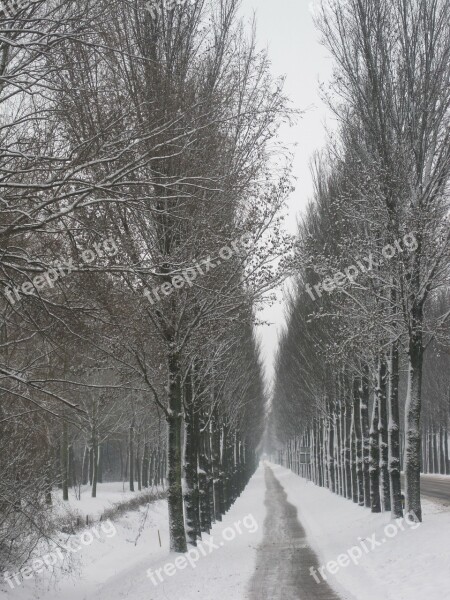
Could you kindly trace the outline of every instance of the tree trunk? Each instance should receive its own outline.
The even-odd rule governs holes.
[[[82,471],[82,483],[83,485],[87,485],[88,481],[88,472],[89,468],[88,463],[88,455],[89,449],[87,445],[85,445],[83,455],[81,471]]]
[[[432,436],[433,458],[433,473],[437,474],[439,471],[438,450],[437,443],[438,439],[437,432],[433,422],[432,429]]]
[[[391,346],[389,358],[389,403],[388,446],[388,466],[390,481],[391,512],[393,518],[401,518],[403,514],[401,486],[400,453],[400,431],[399,398],[398,388],[399,380],[399,353],[398,342],[393,342]]]
[[[135,492],[134,483],[134,468],[135,464],[134,447],[134,428],[135,426],[134,421],[134,417],[129,429],[129,450],[128,454],[129,470],[129,487],[130,491]]]
[[[379,393],[377,388],[374,394],[372,418],[370,432],[370,486],[371,508],[371,512],[376,513],[381,512],[380,487],[379,464],[379,436],[378,432],[379,412]]]
[[[347,499],[352,499],[352,472],[351,449],[351,407],[345,392],[343,398],[344,404],[344,427],[343,444],[344,466],[345,487]]]
[[[199,517],[199,500],[198,467],[199,429],[194,407],[192,400],[191,382],[187,381],[185,387],[185,402],[187,409],[185,419],[185,460],[184,469],[186,488],[184,498],[186,517],[186,531],[188,542],[195,546],[197,545],[197,539],[201,538],[200,522]]]
[[[361,383],[361,397],[360,414],[362,437],[362,448],[363,470],[364,492],[364,500],[366,508],[371,506],[370,483],[370,458],[369,417],[369,387],[368,366],[364,365],[363,370],[364,372]]]
[[[441,474],[445,474],[445,466],[444,445],[444,434],[442,425],[440,425],[439,428],[439,473]]]
[[[148,442],[144,441],[143,457],[142,466],[142,485],[145,489],[149,487],[149,446]]]
[[[331,405],[331,414],[329,414],[328,423],[327,449],[328,461],[328,486],[331,492],[335,493],[336,489],[335,468],[334,456],[335,434],[335,404],[334,401]]]
[[[182,414],[182,402],[179,357],[172,350],[169,354],[169,405],[168,428],[168,486],[167,495],[169,515],[170,547],[171,551],[183,553],[187,551],[186,536],[185,531],[183,509],[183,500],[181,480],[182,474],[182,455],[181,436]]]
[[[156,453],[154,449],[152,449],[151,456],[149,474],[149,483],[151,487],[157,485],[156,482]]]
[[[433,459],[432,436],[432,430],[431,425],[428,425],[427,430],[425,441],[426,441],[427,449],[427,467],[428,473],[433,473]]]
[[[97,483],[103,483],[103,471],[104,459],[103,452],[105,448],[105,446],[102,447],[102,445],[98,443],[98,456],[97,479]]]
[[[351,479],[352,499],[354,503],[358,503],[358,491],[357,468],[357,448],[356,433],[355,412],[354,405],[352,405],[351,430],[350,428],[351,448]]]
[[[444,430],[444,438],[443,442],[444,454],[444,462],[445,468],[444,473],[448,475],[450,472],[449,454],[448,445],[448,431],[447,424]]]
[[[68,491],[69,485],[69,461],[68,438],[68,423],[64,418],[63,423],[63,431],[61,449],[61,475],[63,498],[64,501],[68,501],[69,497]]]
[[[413,513],[420,523],[422,520],[422,514],[420,492],[420,467],[421,445],[420,431],[422,374],[423,352],[421,335],[416,333],[410,341],[409,352],[409,361],[407,394],[405,412],[405,476],[406,498],[406,510]]]
[[[93,406],[92,423],[93,423],[91,432],[92,446],[92,487],[91,494],[92,498],[96,498],[98,475],[98,461],[99,457],[98,452],[98,445],[97,416],[97,405],[95,400]]]
[[[99,458],[100,460],[98,441],[96,432],[93,436],[93,471],[92,484],[91,497],[96,499],[97,490],[98,476]]]
[[[215,520],[219,522],[222,521],[222,511],[223,501],[222,496],[223,492],[221,471],[220,464],[220,429],[216,413],[216,415],[211,421],[212,452],[212,468],[214,491],[214,502]]]
[[[202,532],[209,533],[211,526],[210,504],[208,484],[209,471],[207,454],[208,450],[207,438],[207,434],[204,429],[206,425],[203,419],[201,419],[200,426],[201,430],[200,439],[199,462],[198,480],[199,484],[200,525],[200,527]]]
[[[90,484],[92,487],[93,482],[93,451],[92,444],[89,448],[89,471],[88,469],[89,475],[89,486]]]
[[[364,482],[363,477],[362,434],[360,414],[361,410],[361,383],[360,378],[355,377],[353,381],[353,408],[354,430],[355,439],[356,461],[357,496],[357,501],[360,506],[364,506]]]
[[[141,461],[140,444],[140,433],[138,429],[138,431],[136,449],[136,471],[138,487],[138,491],[142,491],[142,465]]]
[[[323,485],[323,481],[322,448],[322,434],[321,436],[322,426],[321,419],[316,419],[316,424],[315,447],[316,453],[317,475],[318,480],[317,484],[322,487]]]
[[[388,467],[389,457],[388,439],[387,416],[387,391],[386,387],[387,381],[387,371],[384,357],[380,357],[378,369],[378,397],[379,417],[378,430],[380,438],[380,464],[381,486],[383,508],[386,512],[391,510],[390,499],[390,484]]]

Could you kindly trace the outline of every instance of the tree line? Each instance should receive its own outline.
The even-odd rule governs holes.
[[[448,459],[450,312],[449,264],[450,98],[450,3],[446,0],[329,0],[322,2],[316,21],[324,42],[335,62],[331,84],[322,91],[337,120],[336,132],[331,133],[327,148],[316,155],[311,165],[315,184],[314,198],[299,226],[292,291],[287,310],[287,323],[277,357],[269,435],[270,445],[280,461],[329,489],[377,512],[391,509],[393,517],[403,516],[401,469],[404,469],[406,508],[421,522],[420,471],[450,473]]]
[[[91,481],[93,497],[101,480],[128,477],[131,490],[161,483],[166,477],[172,550],[185,552],[187,540],[193,544],[232,505],[256,467],[256,451],[265,426],[266,398],[259,347],[253,330],[260,301],[283,277],[277,263],[289,246],[282,233],[283,207],[291,188],[289,159],[277,139],[278,127],[293,116],[281,85],[271,74],[267,54],[257,49],[254,34],[238,17],[238,0],[204,0],[160,6],[159,11],[148,11],[144,0],[46,0],[21,3],[0,16],[0,565],[24,562],[39,542],[52,534],[52,491],[58,485],[67,499],[70,485]],[[118,252],[101,252],[106,240],[113,240]],[[188,286],[178,287],[179,277],[189,272]],[[193,276],[193,269],[206,261],[210,266]]]

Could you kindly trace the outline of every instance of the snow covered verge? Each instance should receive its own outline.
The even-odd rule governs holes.
[[[166,500],[161,500],[128,513],[114,522],[115,535],[101,533],[100,524],[96,524],[99,533],[89,545],[79,544],[80,550],[69,555],[61,562],[11,589],[5,581],[0,581],[0,600],[121,600],[126,597],[135,600],[208,600],[215,597],[231,600],[244,600],[248,583],[254,571],[256,560],[256,549],[262,538],[265,514],[264,499],[264,471],[260,468],[243,493],[220,523],[214,525],[210,536],[204,535],[201,544],[187,555],[170,554]],[[96,502],[82,496],[79,512],[97,516],[111,503],[107,496],[117,502],[118,498],[105,491]],[[120,493],[122,501],[129,498],[130,492]],[[71,537],[78,540],[83,532]],[[78,506],[72,498],[69,505]],[[91,525],[84,532],[92,531]]]
[[[91,498],[91,489],[89,485],[81,486],[77,496],[73,488],[69,488],[69,499],[67,502],[62,500],[62,490],[56,490],[52,493],[53,509],[56,518],[63,521],[77,515],[84,524],[87,516],[89,522],[98,521],[103,513],[115,506],[150,493],[155,495],[163,491],[164,487],[158,487],[148,488],[140,492],[136,491],[132,493],[129,489],[129,483],[117,482],[107,482],[98,485],[96,498]]]
[[[107,547],[111,547],[110,539],[116,536],[122,527],[115,524],[121,516],[133,510],[145,510],[145,506],[157,506],[159,500],[165,495],[163,487],[155,487],[138,492],[130,492],[128,484],[120,482],[112,482],[99,485],[97,497],[92,499],[89,486],[84,486],[75,493],[74,489],[69,489],[69,500],[63,503],[61,490],[55,490],[52,494],[51,514],[55,530],[48,542],[42,541],[35,547],[32,555],[24,566],[4,572],[0,577],[0,598],[20,598],[49,597],[43,591],[68,577],[77,577],[80,573],[84,558],[100,552]],[[136,513],[136,527],[140,527],[141,519]]]
[[[390,514],[372,514],[369,509],[359,507],[344,499],[299,477],[283,467],[271,465],[276,476],[287,493],[288,501],[297,508],[299,520],[307,532],[309,542],[317,554],[328,582],[345,600],[441,600],[450,588],[450,545],[447,538],[450,527],[450,511],[446,507],[423,499],[423,523],[412,527],[403,522],[397,523],[390,519]],[[322,580],[321,573],[312,573],[311,577]]]

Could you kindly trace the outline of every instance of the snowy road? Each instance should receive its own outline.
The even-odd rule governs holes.
[[[450,506],[450,476],[432,474],[432,475],[421,474],[420,478],[421,484],[421,496],[427,498],[437,500],[445,506]],[[402,491],[405,492],[405,478],[403,473],[401,477],[402,481]]]
[[[450,504],[450,476],[428,475],[421,475],[421,494],[424,496],[446,501],[447,504]]]
[[[265,471],[266,493],[265,500],[267,515],[264,524],[264,538],[258,549],[256,569],[253,577],[250,583],[248,600],[338,600],[339,596],[323,581],[319,585],[310,574],[310,567],[319,568],[317,556],[308,544],[305,531],[298,520],[296,508],[287,501],[286,493],[270,467],[266,466]]]

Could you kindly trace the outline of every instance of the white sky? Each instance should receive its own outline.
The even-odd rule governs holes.
[[[283,129],[281,133],[282,141],[297,145],[295,151],[294,174],[296,178],[296,188],[289,201],[289,233],[295,233],[297,217],[303,210],[312,194],[312,180],[309,169],[309,162],[315,150],[319,150],[325,145],[325,126],[331,126],[332,117],[320,96],[318,84],[329,81],[331,70],[331,60],[326,50],[320,43],[320,35],[313,22],[312,10],[313,0],[242,0],[242,13],[250,18],[255,10],[257,21],[257,35],[259,46],[268,48],[272,66],[272,72],[276,75],[287,75],[285,90],[292,101],[294,106],[306,112],[295,127]],[[280,293],[280,302],[266,309],[262,316],[273,324],[261,327],[260,334],[262,339],[267,378],[270,382],[273,372],[273,360],[277,345],[278,334],[284,323],[284,310]]]

